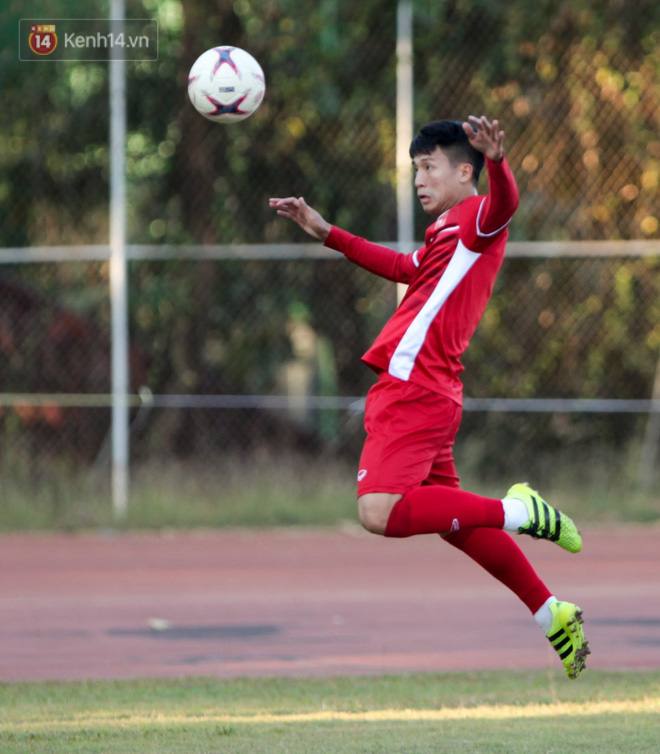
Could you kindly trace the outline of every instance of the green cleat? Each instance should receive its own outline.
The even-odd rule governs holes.
[[[536,491],[530,488],[527,483],[519,483],[512,486],[507,493],[506,497],[521,500],[526,506],[529,516],[529,521],[518,529],[518,533],[527,534],[537,539],[546,539],[556,543],[561,547],[569,552],[576,553],[582,549],[582,539],[572,519],[550,505],[540,497]]]
[[[553,618],[552,627],[546,635],[551,644],[558,654],[564,666],[568,678],[573,680],[577,678],[582,670],[586,669],[586,659],[590,652],[589,645],[585,638],[582,626],[583,621],[581,609],[576,605],[566,602],[557,601],[549,605]]]

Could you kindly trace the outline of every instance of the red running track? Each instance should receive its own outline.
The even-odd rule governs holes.
[[[221,677],[281,675],[300,676],[479,669],[560,667],[557,657],[521,602],[459,552],[432,536],[390,541],[360,531],[278,530],[152,534],[6,535],[0,538],[0,680],[83,679],[211,675]],[[581,604],[592,651],[588,666],[601,669],[660,668],[660,527],[593,528],[584,532],[585,548],[574,556],[551,544],[520,537],[519,542],[555,595]]]

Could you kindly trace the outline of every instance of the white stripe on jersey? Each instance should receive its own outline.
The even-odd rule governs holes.
[[[489,238],[495,236],[507,227],[511,221],[512,217],[500,228],[490,233],[485,233],[481,231],[480,227],[480,223],[481,215],[485,200],[485,196],[480,205],[477,216],[476,224],[476,228],[478,236],[485,238]]]
[[[416,315],[401,338],[391,358],[388,371],[392,375],[404,381],[408,381],[415,363],[416,358],[423,345],[428,331],[434,319],[446,301],[449,296],[463,279],[481,254],[470,251],[459,239],[455,252],[433,291],[424,305]]]

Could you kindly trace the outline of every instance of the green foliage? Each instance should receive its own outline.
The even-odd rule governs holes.
[[[126,4],[129,17],[156,17],[160,26],[158,62],[127,62],[128,124],[128,242],[138,244],[206,244],[275,243],[307,240],[298,228],[271,214],[268,196],[302,194],[334,223],[376,240],[395,238],[395,2],[332,0],[303,4],[289,0],[240,0],[230,3],[137,0]],[[660,180],[660,35],[660,6],[651,0],[636,2],[634,14],[617,2],[510,3],[475,0],[414,3],[415,122],[485,112],[502,120],[509,157],[521,188],[521,204],[510,230],[516,240],[657,239],[658,233],[657,191]],[[130,318],[133,343],[149,363],[141,377],[153,392],[278,392],[286,365],[297,358],[293,335],[298,321],[312,329],[326,360],[322,376],[317,365],[314,379],[345,395],[363,394],[372,376],[356,362],[395,305],[394,289],[342,263],[191,263],[181,260],[130,265]],[[467,359],[466,384],[468,395],[649,397],[660,345],[657,259],[573,262],[508,262]],[[0,88],[0,246],[103,244],[108,241],[108,71],[106,63],[21,63],[17,53],[17,20],[27,14],[106,17],[110,6],[99,0],[48,0],[32,8],[13,0],[0,9]],[[195,114],[186,96],[187,71],[201,51],[221,43],[248,48],[264,66],[268,91],[260,111],[238,126],[218,126]],[[106,265],[27,267],[14,273],[22,285],[105,327],[108,321]],[[190,446],[191,417],[179,412],[171,450]],[[18,370],[3,381],[5,391],[18,380],[39,390],[41,375]],[[417,208],[416,229],[420,238],[429,219]]]
[[[485,112],[500,119],[507,135],[508,152],[521,189],[521,205],[511,226],[514,239],[616,239],[657,237],[658,217],[654,198],[657,192],[660,143],[657,138],[660,111],[660,92],[657,87],[660,8],[650,0],[637,4],[634,15],[625,12],[619,4],[588,0],[575,3],[497,3],[478,1],[448,4],[444,18],[419,10],[416,43],[417,116],[421,121],[429,116],[463,118],[465,112]]]
[[[131,205],[131,242],[258,242],[300,237],[295,229],[273,218],[265,201],[273,191],[305,192],[317,207],[361,234],[376,238],[394,238],[394,5],[377,0],[356,4],[341,0],[327,0],[301,13],[299,3],[255,0],[217,6],[196,2],[142,0],[128,3],[128,16],[152,15],[160,22],[159,61],[128,63],[128,170]],[[517,237],[625,238],[653,236],[653,196],[658,184],[658,66],[658,5],[648,0],[637,4],[635,14],[624,13],[615,3],[515,4],[476,0],[437,7],[419,1],[415,7],[415,89],[417,123],[436,117],[462,117],[470,110],[483,110],[502,118],[512,159],[523,188],[523,205],[513,228]],[[4,193],[3,244],[95,242],[107,236],[107,66],[98,63],[28,64],[16,60],[16,23],[23,10],[15,1],[3,9],[3,113],[0,119],[1,159],[7,175]],[[249,48],[265,67],[269,91],[260,112],[236,128],[215,126],[196,115],[185,98],[186,71],[202,51],[221,42]],[[55,0],[41,5],[40,12],[73,12],[74,4]],[[87,15],[105,16],[106,2],[83,3]],[[16,207],[20,185],[23,208]]]
[[[660,261],[656,258],[620,259],[577,259],[563,258],[550,260],[514,259],[507,261],[498,280],[489,306],[464,358],[466,393],[473,397],[606,397],[629,398],[649,397],[660,348]]]

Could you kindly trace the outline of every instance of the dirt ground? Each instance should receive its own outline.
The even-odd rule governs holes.
[[[432,536],[390,541],[355,530],[213,531],[163,534],[5,535],[0,537],[0,681],[55,679],[95,679],[205,675],[222,677],[279,675],[302,676],[481,669],[560,667],[557,657],[521,602],[459,552]],[[592,652],[589,667],[605,669],[660,668],[660,526],[619,527],[584,530],[585,548],[573,556],[548,543],[521,537],[518,541],[554,594],[582,605]]]

